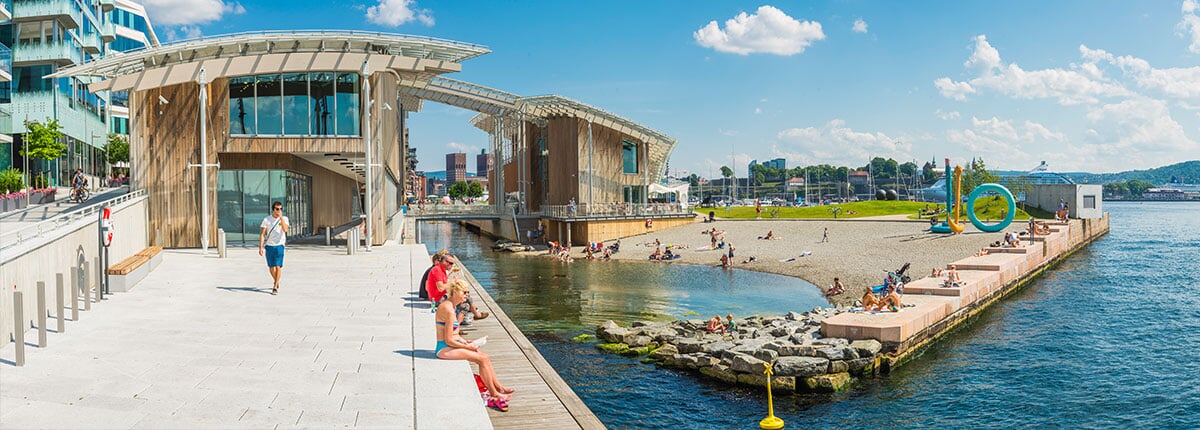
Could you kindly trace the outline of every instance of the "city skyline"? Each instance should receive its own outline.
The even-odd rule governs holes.
[[[595,105],[673,136],[680,142],[671,158],[671,168],[704,175],[726,164],[743,176],[750,159],[784,158],[791,167],[811,164],[864,165],[873,156],[906,160],[954,159],[959,164],[980,156],[998,170],[1027,170],[1046,160],[1054,170],[1104,172],[1150,168],[1200,157],[1200,10],[1195,1],[1006,3],[894,4],[888,2],[687,4],[679,2],[618,3],[604,9],[545,1],[510,5],[470,2],[459,4],[402,0],[371,0],[344,7],[303,0],[285,9],[265,1],[155,0],[146,5],[168,40],[211,34],[280,28],[254,16],[275,15],[290,28],[343,28],[423,35],[486,45],[494,52],[466,63],[456,77],[523,95],[559,94]],[[420,159],[433,160],[448,152],[476,153],[487,145],[487,135],[466,123],[474,112],[428,102],[422,111],[410,114],[411,141]],[[498,31],[496,23],[520,18],[525,25]],[[183,6],[198,1],[217,5],[202,12]]]

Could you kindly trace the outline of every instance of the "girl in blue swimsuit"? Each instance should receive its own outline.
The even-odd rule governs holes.
[[[435,326],[437,333],[436,355],[439,359],[454,360],[467,360],[477,364],[479,368],[480,377],[491,395],[486,404],[501,411],[508,411],[507,400],[515,390],[501,385],[497,378],[489,357],[486,353],[478,350],[479,347],[472,342],[463,339],[459,334],[459,323],[457,319],[456,307],[466,301],[470,286],[462,278],[450,282],[446,292],[447,298],[438,305],[435,318]]]

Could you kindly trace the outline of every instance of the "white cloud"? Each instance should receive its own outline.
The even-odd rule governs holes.
[[[464,144],[456,142],[450,142],[446,144],[446,147],[456,152],[466,153],[468,154],[479,153],[481,146]]]
[[[944,112],[939,107],[934,113],[934,115],[943,120],[954,120],[960,118],[960,114],[958,111],[954,111]]]
[[[1156,92],[1168,97],[1183,99],[1190,99],[1200,102],[1200,66],[1181,68],[1174,68],[1158,69],[1151,66],[1149,62],[1143,59],[1131,56],[1116,56],[1102,49],[1091,49],[1082,44],[1079,49],[1082,57],[1086,62],[1079,67],[1083,69],[1094,69],[1102,73],[1098,65],[1102,62],[1114,65],[1121,69],[1125,76],[1131,78],[1138,88],[1152,92]]]
[[[789,160],[789,164],[796,163],[803,165],[823,163],[838,165],[862,165],[871,157],[877,156],[902,160],[912,159],[912,144],[879,132],[872,133],[855,131],[846,126],[845,121],[838,119],[833,119],[821,127],[791,128],[780,131],[776,136],[784,145],[784,149],[775,151]]]
[[[971,117],[971,128],[963,129],[950,129],[945,132],[945,140],[958,146],[962,151],[955,159],[981,156],[986,160],[999,161],[1006,166],[1014,167],[1027,165],[1031,167],[1041,160],[1063,160],[1067,158],[1067,154],[1047,154],[1047,149],[1057,148],[1066,149],[1062,144],[1067,141],[1065,134],[1052,131],[1042,124],[1027,120],[1019,124],[994,117],[987,119]]]
[[[1182,5],[1181,10],[1183,13],[1182,21],[1176,26],[1182,33],[1182,35],[1190,41],[1190,45],[1188,46],[1188,50],[1193,53],[1200,53],[1200,17],[1195,14],[1200,11],[1200,4],[1195,0],[1185,0]]]
[[[1094,104],[1102,98],[1131,96],[1131,92],[1122,85],[1097,78],[1093,73],[1061,69],[1025,70],[1015,63],[1004,65],[998,51],[987,40],[985,34],[975,37],[975,50],[963,66],[978,72],[978,76],[966,81],[956,82],[946,76],[933,82],[944,97],[962,101],[970,94],[988,90],[1017,99],[1056,99],[1060,105]]]
[[[415,0],[378,0],[378,4],[367,8],[366,15],[369,22],[380,25],[395,27],[414,21],[416,21],[426,26],[433,26],[435,21],[428,9],[417,9]]]
[[[861,18],[859,18],[854,21],[852,28],[852,31],[858,33],[867,33],[868,29],[868,24]]]
[[[762,113],[762,109],[758,107],[757,106],[754,110],[754,114],[760,114]]]
[[[825,39],[821,24],[815,21],[801,21],[794,19],[775,7],[765,5],[758,8],[755,14],[749,15],[743,12],[725,22],[725,29],[721,29],[718,23],[714,20],[692,34],[694,38],[700,46],[714,49],[717,51],[745,55],[756,53],[763,53],[787,56],[801,53],[814,42]]]
[[[205,24],[220,20],[226,14],[240,14],[245,13],[245,8],[239,3],[219,0],[141,0],[154,26],[165,26],[163,27]]]
[[[1091,126],[1087,132],[1084,142],[1078,145],[1070,145],[1068,149],[1082,165],[1094,170],[1101,167],[1114,171],[1151,167],[1173,163],[1200,153],[1200,144],[1187,137],[1182,126],[1173,119],[1164,101],[1141,97],[1136,97],[1117,103],[1103,105],[1091,110],[1086,116]]]
[[[727,130],[718,128],[718,133],[724,136],[734,136],[738,135],[739,132],[736,130]]]

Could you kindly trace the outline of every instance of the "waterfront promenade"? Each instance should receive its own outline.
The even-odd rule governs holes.
[[[255,248],[230,248],[228,258],[205,257],[197,250],[167,250],[162,265],[129,292],[112,295],[81,314],[79,322],[68,321],[65,333],[50,333],[47,349],[33,348],[36,330],[27,332],[26,365],[13,367],[14,345],[0,349],[0,428],[493,428],[493,422],[478,395],[467,362],[434,359],[433,315],[427,302],[416,299],[416,285],[430,259],[424,245],[387,245],[350,257],[341,248],[290,246],[279,296],[270,295],[270,279]],[[539,392],[554,393],[541,378],[513,377],[508,384],[519,390],[510,413],[559,401],[555,394],[536,396]],[[491,333],[487,350],[519,349],[514,336]],[[528,368],[546,364],[510,354],[503,362],[523,360]],[[503,312],[481,305],[498,317],[482,321],[500,326]],[[573,418],[565,413],[551,418],[558,428]]]

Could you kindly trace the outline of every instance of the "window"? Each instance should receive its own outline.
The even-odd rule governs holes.
[[[240,134],[251,135],[256,134],[255,99],[255,78],[251,76],[233,78],[229,79],[229,90],[230,134]]]
[[[290,73],[235,77],[229,79],[229,111],[231,135],[298,136],[358,136],[360,124],[360,103],[359,75],[351,73],[315,72],[311,73]]]
[[[273,75],[261,75],[256,77],[257,113],[257,130],[259,135],[282,135],[282,117],[281,94],[280,75]]]
[[[1083,208],[1088,209],[1096,209],[1096,196],[1092,195],[1084,195],[1083,198]]]
[[[306,73],[291,73],[283,75],[283,101],[284,135],[309,135],[308,81]]]
[[[637,146],[634,142],[624,141],[622,143],[623,173],[627,174],[638,174],[638,155]]]
[[[312,125],[312,134],[319,135],[332,135],[335,129],[334,100],[333,73],[309,73],[310,82],[311,114],[310,121]]]
[[[358,135],[358,128],[360,115],[359,108],[359,94],[358,75],[351,73],[338,73],[336,81],[336,94],[337,136],[353,136]]]

